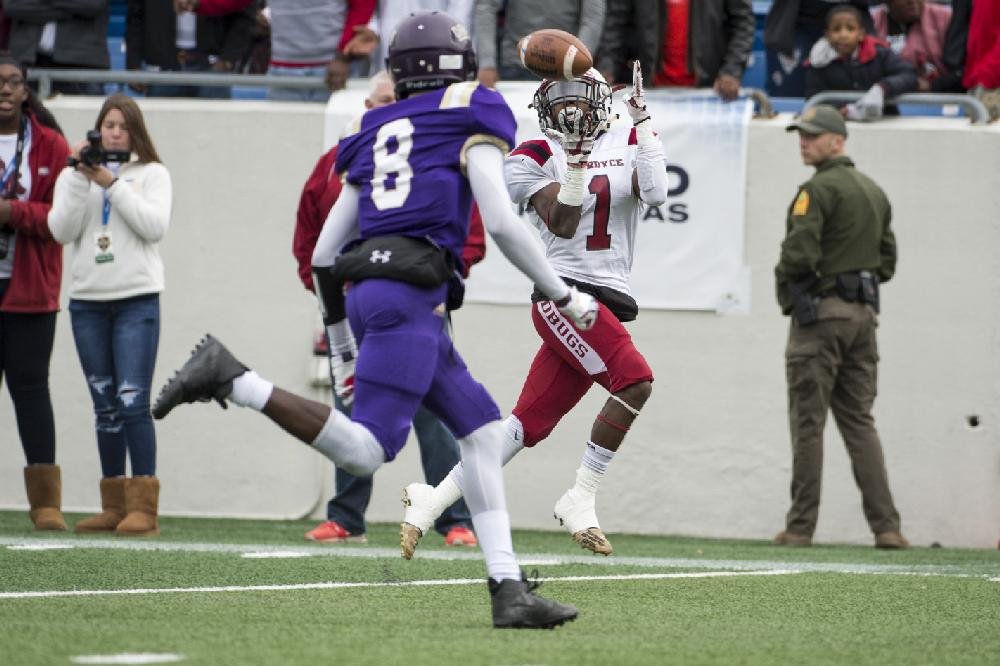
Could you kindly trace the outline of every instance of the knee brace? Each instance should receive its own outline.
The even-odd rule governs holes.
[[[602,414],[598,413],[596,420],[624,433],[628,432],[631,424],[627,425],[623,425],[612,421]],[[635,417],[639,416],[640,410],[633,407],[618,396],[614,394],[610,394],[610,399],[616,401]]]

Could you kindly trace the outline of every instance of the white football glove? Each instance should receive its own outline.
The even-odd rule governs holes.
[[[570,287],[569,301],[558,307],[560,312],[572,321],[579,330],[589,330],[596,322],[598,314],[598,304],[595,298],[589,294],[578,291],[575,287]]]
[[[847,105],[847,118],[851,120],[860,121],[873,121],[882,117],[884,106],[884,91],[881,85],[875,84],[855,103]]]
[[[342,354],[334,352],[331,356],[331,363],[334,380],[334,391],[346,408],[353,404],[354,394],[354,385],[356,358],[356,353],[346,352]]]
[[[644,97],[643,79],[642,75],[640,62],[636,60],[633,65],[633,85],[632,90],[629,95],[624,98],[626,110],[632,120],[634,127],[645,121],[650,119],[650,115],[647,109]]]
[[[576,106],[568,106],[560,110],[555,121],[556,128],[545,129],[544,133],[551,139],[561,144],[567,157],[567,162],[571,167],[586,163],[592,150],[597,128],[592,126],[589,116]]]

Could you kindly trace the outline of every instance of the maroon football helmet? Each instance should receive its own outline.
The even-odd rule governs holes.
[[[397,98],[402,99],[413,93],[438,89],[456,82],[475,80],[478,68],[473,45],[466,28],[463,24],[447,14],[437,11],[412,14],[399,23],[389,46],[386,67],[393,77]]]

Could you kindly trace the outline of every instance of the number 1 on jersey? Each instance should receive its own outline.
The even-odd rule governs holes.
[[[385,124],[379,129],[373,148],[373,168],[371,200],[379,210],[401,207],[408,197],[413,171],[408,159],[413,143],[413,134],[414,128],[409,118],[402,118]],[[389,153],[389,143],[393,140],[396,145],[393,151]],[[392,188],[385,187],[391,179]]]
[[[586,236],[586,250],[591,251],[608,250],[611,245],[611,237],[608,231],[608,225],[610,214],[610,179],[606,174],[593,176],[589,184],[589,192],[597,196],[593,216],[593,234]]]

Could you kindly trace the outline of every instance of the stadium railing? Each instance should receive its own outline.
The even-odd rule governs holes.
[[[326,89],[323,77],[293,77],[264,75],[176,72],[126,71],[122,70],[56,69],[29,69],[27,79],[38,82],[38,93],[44,99],[51,95],[53,81],[135,84],[157,84],[211,86],[269,87],[304,89]]]
[[[954,105],[962,107],[970,118],[971,124],[986,124],[990,117],[987,109],[980,100],[970,95],[955,93],[907,93],[886,100],[886,104],[903,105],[937,106]],[[810,108],[818,104],[837,102],[854,102],[861,98],[865,93],[864,91],[824,91],[813,96],[806,100],[803,110]]]
[[[27,78],[39,82],[39,95],[44,99],[51,94],[53,81],[135,84],[160,84],[206,86],[273,87],[304,89],[326,89],[323,77],[291,77],[262,75],[179,72],[158,72],[131,70],[35,69],[30,69]],[[741,95],[753,99],[756,109],[756,117],[769,118],[775,115],[770,98],[762,89],[745,87],[740,90]],[[715,97],[715,93],[707,89],[671,89],[684,96]],[[667,89],[657,88],[658,91]]]

